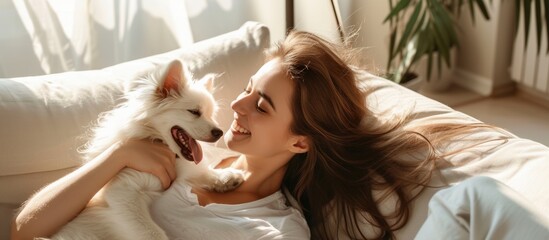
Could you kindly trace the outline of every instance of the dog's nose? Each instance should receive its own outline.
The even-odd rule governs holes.
[[[211,130],[211,133],[215,140],[219,139],[223,134],[223,131],[222,130],[218,128],[215,128]]]

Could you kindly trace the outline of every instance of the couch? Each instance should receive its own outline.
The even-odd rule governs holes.
[[[216,82],[215,98],[219,101],[221,109],[217,116],[222,129],[227,129],[233,116],[228,104],[245,86],[249,78],[261,66],[263,59],[262,51],[270,45],[269,28],[257,22],[248,22],[238,29],[194,44],[188,47],[115,65],[104,69],[5,79],[0,80],[0,239],[7,239],[11,217],[15,208],[41,187],[71,171],[82,163],[77,149],[85,142],[84,133],[96,120],[99,113],[111,109],[118,103],[132,80],[149,72],[158,64],[177,58],[182,60],[189,71],[198,77],[210,72],[223,73]],[[542,213],[549,217],[549,189],[546,185],[549,181],[549,148],[533,141],[517,137],[509,133],[488,129],[472,135],[496,139],[511,135],[507,141],[497,141],[476,146],[472,150],[447,158],[450,164],[441,168],[443,179],[450,184],[455,184],[475,175],[489,176],[500,180],[523,195]],[[454,110],[443,104],[389,81],[373,75],[368,75],[359,80],[362,86],[376,89],[367,99],[368,106],[376,111],[398,114],[410,110],[415,114],[411,124],[431,122],[457,122],[470,123],[479,121],[470,116]],[[427,203],[438,188],[429,188],[414,203],[409,223],[396,233],[399,238],[408,239],[414,236],[427,215]],[[459,147],[462,141],[454,141],[449,147]],[[433,181],[441,181],[440,176],[436,176]],[[217,147],[224,147],[222,142]],[[367,230],[370,226],[362,226]]]

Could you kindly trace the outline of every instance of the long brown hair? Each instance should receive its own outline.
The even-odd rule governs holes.
[[[296,134],[308,136],[310,141],[309,152],[295,155],[289,164],[283,184],[300,204],[309,225],[313,239],[329,239],[338,235],[341,229],[350,238],[365,239],[373,234],[364,232],[358,227],[366,222],[376,229],[373,239],[383,239],[394,238],[393,232],[403,227],[409,218],[410,209],[409,205],[428,183],[436,166],[436,160],[441,157],[436,152],[436,147],[445,140],[483,125],[435,124],[408,129],[402,128],[411,116],[404,116],[388,123],[376,121],[375,116],[366,106],[365,100],[369,90],[360,89],[356,82],[361,71],[353,67],[357,60],[355,51],[344,44],[333,44],[313,34],[294,30],[284,40],[267,51],[267,61],[276,58],[280,59],[295,87],[292,104],[293,120],[291,131]],[[396,196],[395,210],[391,212],[380,209],[380,202]],[[413,151],[421,151],[419,161],[402,160],[402,155],[411,156]],[[336,222],[331,222],[327,216],[335,213]]]

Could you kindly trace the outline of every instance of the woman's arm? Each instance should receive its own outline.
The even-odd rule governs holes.
[[[37,236],[49,236],[56,232],[64,225],[80,213],[95,194],[123,168],[128,167],[141,171],[151,173],[159,177],[164,188],[167,188],[176,176],[175,169],[175,155],[165,145],[144,141],[132,140],[122,144],[116,144],[95,158],[76,170],[45,187],[27,201],[21,211],[17,214],[12,223],[11,239],[31,239]]]

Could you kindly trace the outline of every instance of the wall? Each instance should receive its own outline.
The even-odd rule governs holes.
[[[498,95],[507,93],[513,90],[514,85],[510,77],[509,68],[511,63],[512,49],[514,38],[514,1],[493,1],[490,9],[491,19],[487,21],[483,19],[477,10],[475,23],[471,19],[470,14],[463,14],[458,21],[460,28],[459,36],[460,46],[458,55],[457,68],[454,78],[454,82],[464,87],[477,92],[483,95]]]
[[[294,25],[295,29],[309,31],[335,42],[339,42],[340,39],[336,17],[330,0],[294,0]]]
[[[255,21],[263,23],[269,27],[271,36],[271,41],[274,42],[284,38],[286,30],[286,23],[285,19],[286,9],[286,5],[285,1],[279,0],[260,1],[254,0],[185,0],[190,19],[190,23],[193,34],[194,41],[200,41],[227,32],[237,29],[246,21]]]
[[[339,0],[341,8],[344,28],[348,31],[345,32],[348,34],[356,33],[355,46],[364,48],[364,57],[371,71],[382,72],[386,69],[388,59],[389,37],[390,31],[389,24],[382,23],[389,11],[389,5],[387,1],[367,1],[345,0]]]

